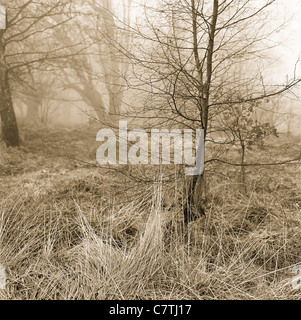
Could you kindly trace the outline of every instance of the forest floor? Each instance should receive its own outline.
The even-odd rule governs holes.
[[[301,299],[301,289],[295,287],[293,267],[301,265],[301,165],[247,167],[247,193],[243,192],[239,180],[239,167],[217,164],[207,170],[208,198],[206,204],[206,217],[183,226],[183,180],[180,168],[135,166],[98,167],[95,160],[95,154],[98,144],[95,140],[97,129],[87,126],[75,129],[20,128],[22,144],[19,149],[8,149],[0,144],[0,263],[6,270],[6,288],[0,291],[0,299],[186,299]],[[257,162],[282,161],[299,156],[299,144],[291,139],[281,137],[270,142],[265,153],[254,151],[251,158]]]

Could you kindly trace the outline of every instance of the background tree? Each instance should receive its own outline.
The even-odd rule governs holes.
[[[74,16],[72,13],[72,1],[66,0],[61,1],[55,0],[49,0],[38,3],[32,0],[17,0],[13,2],[2,1],[0,3],[6,7],[7,17],[7,24],[5,30],[0,30],[0,109],[2,133],[2,138],[7,146],[15,147],[19,145],[19,136],[17,123],[13,105],[13,92],[18,86],[22,86],[29,79],[27,75],[33,69],[38,69],[45,72],[55,61],[66,59],[70,53],[67,53],[65,44],[56,42],[52,36],[56,29],[71,21]],[[71,45],[74,49],[78,44],[75,40]]]
[[[72,29],[64,28],[57,36],[58,40],[63,43],[72,43],[75,37],[80,38],[83,46],[88,48],[83,55],[75,56],[69,60],[68,68],[65,67],[62,71],[62,85],[64,89],[72,89],[82,98],[84,102],[94,110],[97,120],[101,123],[117,127],[120,115],[124,94],[127,88],[126,81],[126,77],[129,66],[129,59],[119,51],[118,45],[122,47],[126,50],[130,50],[130,34],[128,31],[130,25],[131,15],[131,0],[121,1],[121,7],[114,7],[113,1],[103,1],[96,3],[93,1],[85,1],[81,4],[85,9],[85,21],[81,15],[74,24],[77,27]]]

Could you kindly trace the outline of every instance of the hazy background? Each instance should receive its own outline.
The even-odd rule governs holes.
[[[267,45],[274,46],[269,53],[269,59],[261,63],[264,68],[263,74],[265,83],[270,84],[285,84],[286,79],[293,77],[295,63],[299,60],[301,49],[301,40],[300,36],[301,22],[301,3],[297,0],[285,0],[277,2],[270,14],[267,21],[267,29],[272,29],[282,25],[277,31],[269,40]],[[83,100],[79,94],[74,90],[61,87],[55,87],[47,99],[47,103],[43,105],[43,109],[47,114],[47,125],[65,125],[70,126],[84,124],[92,120],[89,115],[95,116],[89,103]],[[278,98],[269,103],[277,106],[272,108],[277,114],[278,122],[277,127],[280,132],[286,132],[289,128],[293,133],[297,135],[301,134],[301,103],[299,98],[301,94],[299,87],[294,89],[294,94],[287,94],[286,97]],[[143,9],[142,11],[140,4],[146,3],[151,6],[152,1],[135,1],[131,3],[130,24],[135,25],[136,23],[141,24]],[[121,109],[126,110],[129,106],[140,109],[139,102],[134,92],[125,90]],[[19,124],[24,123],[27,110],[27,105],[17,99],[14,104]],[[116,16],[116,24],[123,17],[124,13],[120,0],[114,0],[109,3],[112,10]],[[105,102],[109,99],[106,91],[102,83],[98,83],[98,91]],[[101,58],[105,64],[107,55],[103,54]],[[296,70],[299,75],[301,72],[300,63]],[[61,79],[62,87],[65,80]],[[85,23],[82,24],[84,29]],[[266,114],[267,119],[270,117]]]

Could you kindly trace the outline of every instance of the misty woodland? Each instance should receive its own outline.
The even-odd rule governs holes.
[[[301,2],[296,0],[68,0],[0,0],[0,300],[146,300],[301,299],[301,104]]]

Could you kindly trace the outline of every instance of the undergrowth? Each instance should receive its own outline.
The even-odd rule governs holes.
[[[234,172],[222,167],[223,175],[212,174],[206,202],[206,216],[185,226],[182,218],[183,200],[183,180],[177,172],[168,169],[159,171],[151,182],[149,170],[125,167],[115,170],[95,167],[75,160],[86,143],[75,143],[73,131],[63,131],[50,138],[54,145],[45,147],[44,138],[49,137],[50,133],[26,133],[32,140],[18,150],[6,149],[1,145],[0,174],[0,264],[5,267],[7,276],[6,289],[0,291],[0,299],[193,299],[300,299],[300,292],[292,289],[293,266],[301,264],[301,225],[299,173],[291,174],[296,168],[286,168],[276,177],[275,169],[260,168],[255,170],[248,180],[248,194],[242,193]],[[58,145],[66,143],[70,148],[69,157],[55,154]],[[93,163],[88,153],[83,153],[85,162]],[[77,130],[76,137],[83,140],[84,131]],[[138,170],[140,174],[139,179],[133,179]],[[143,175],[147,178],[144,182],[140,179]]]

